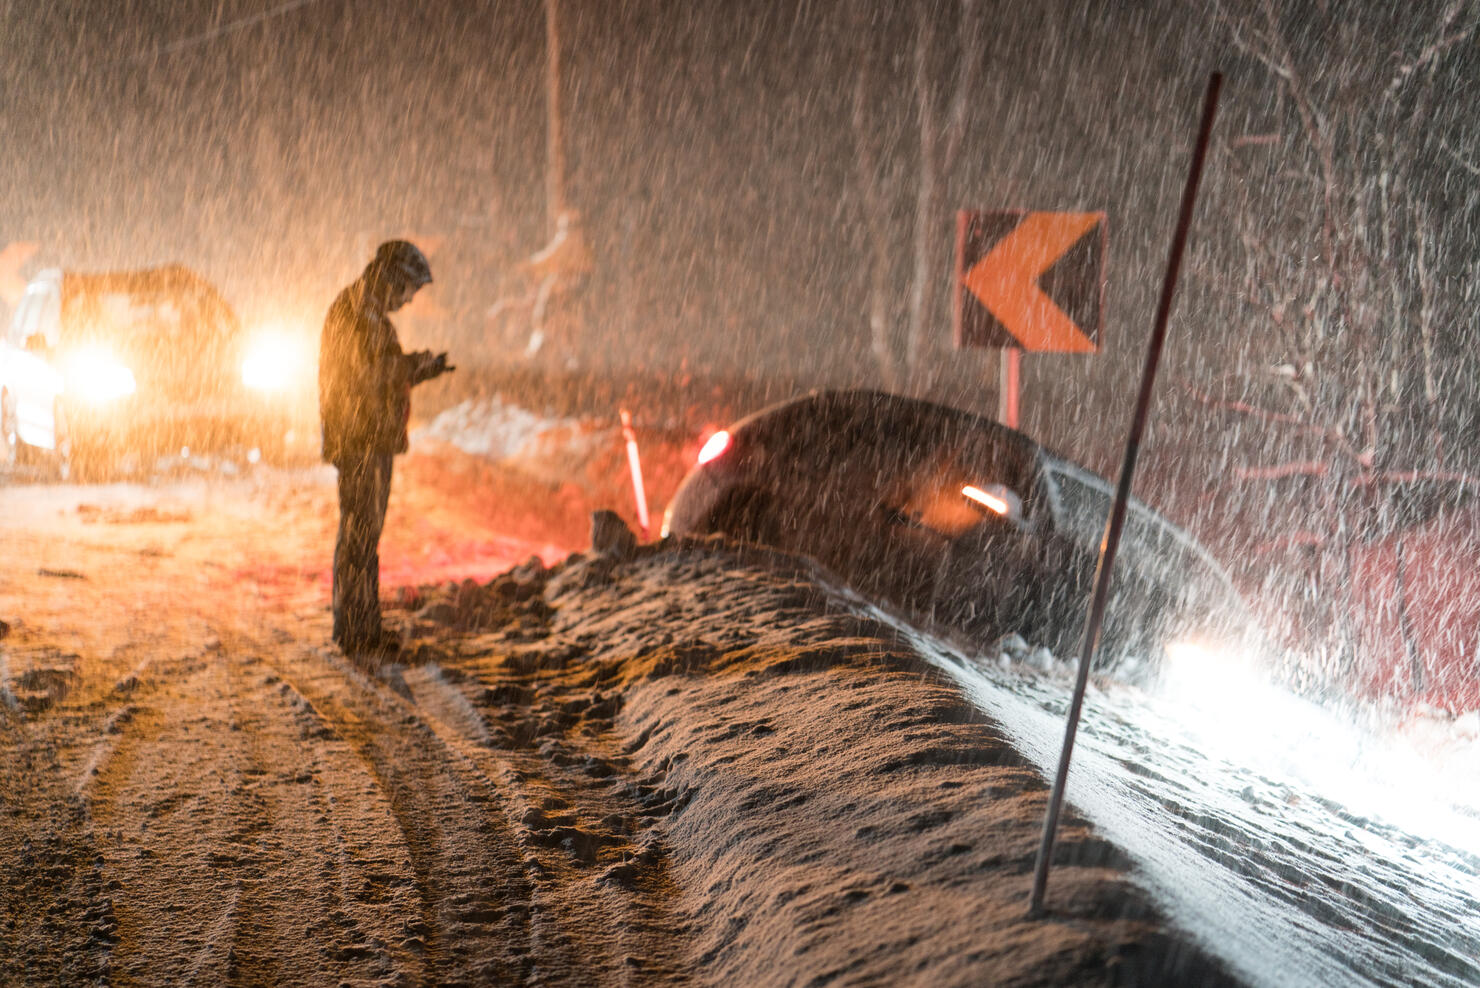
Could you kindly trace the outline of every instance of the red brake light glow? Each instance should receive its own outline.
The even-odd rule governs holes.
[[[1010,506],[1006,500],[982,490],[972,485],[965,485],[962,490],[963,495],[980,504],[1000,515],[1007,515],[1010,511]]]
[[[702,465],[706,464],[721,456],[730,446],[730,434],[724,430],[720,430],[709,437],[701,448],[697,458],[697,464]]]

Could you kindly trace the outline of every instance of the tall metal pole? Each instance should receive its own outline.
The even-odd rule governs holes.
[[[547,33],[547,223],[549,236],[555,236],[559,217],[566,209],[565,186],[565,159],[563,141],[563,120],[560,101],[560,39],[558,27],[558,0],[545,0]]]
[[[1193,213],[1222,80],[1221,73],[1214,72],[1209,79],[1200,126],[1154,324],[1113,507],[1101,545],[1092,601],[1078,666],[1076,683],[1067,721],[1065,735],[1039,847],[1030,902],[1030,915],[1041,916],[1054,842],[1091,663],[1099,641],[1113,565],[1125,519],[1135,465],[1151,401],[1153,385],[1165,339],[1171,307]]]

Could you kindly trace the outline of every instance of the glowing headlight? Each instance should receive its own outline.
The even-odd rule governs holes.
[[[1021,500],[1013,491],[1000,484],[988,484],[983,486],[965,485],[960,492],[976,504],[1002,516],[1016,518],[1021,515]]]
[[[973,485],[967,485],[962,488],[962,494],[998,514],[1005,515],[1009,513],[1011,507],[1005,499]]]
[[[285,331],[262,331],[252,340],[242,364],[242,381],[249,388],[265,391],[283,391],[294,385],[303,372],[305,359],[302,347]]]
[[[1239,731],[1247,731],[1251,723],[1261,723],[1271,708],[1266,695],[1275,690],[1267,674],[1262,673],[1254,656],[1235,646],[1225,646],[1210,642],[1183,639],[1170,642],[1164,646],[1165,660],[1160,676],[1163,691],[1185,703],[1206,704],[1222,710],[1238,712]]]
[[[65,388],[68,393],[79,399],[92,403],[102,403],[131,395],[136,391],[136,382],[133,372],[102,348],[89,347],[72,354],[65,363]]]

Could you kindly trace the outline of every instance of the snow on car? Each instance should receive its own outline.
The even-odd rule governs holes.
[[[717,532],[811,555],[863,593],[984,645],[1013,632],[1062,656],[1078,650],[1101,537],[1113,501],[1113,487],[1104,479],[1046,450],[1020,432],[958,409],[879,392],[851,390],[816,393],[762,410],[710,438],[665,513],[664,534],[702,535]],[[1132,501],[1114,578],[1100,654],[1103,665],[1157,664],[1167,647],[1185,643],[1241,645],[1250,625],[1247,610],[1223,569],[1194,538],[1142,503]]]

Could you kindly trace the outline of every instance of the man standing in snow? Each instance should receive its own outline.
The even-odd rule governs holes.
[[[411,387],[450,370],[446,353],[404,353],[388,314],[404,306],[422,286],[433,281],[425,254],[407,240],[382,243],[360,277],[340,293],[328,312],[321,336],[319,380],[323,459],[337,467],[340,516],[333,566],[333,639],[347,655],[371,657],[394,654],[398,644],[381,628],[378,545],[386,514],[394,455],[407,450]]]

